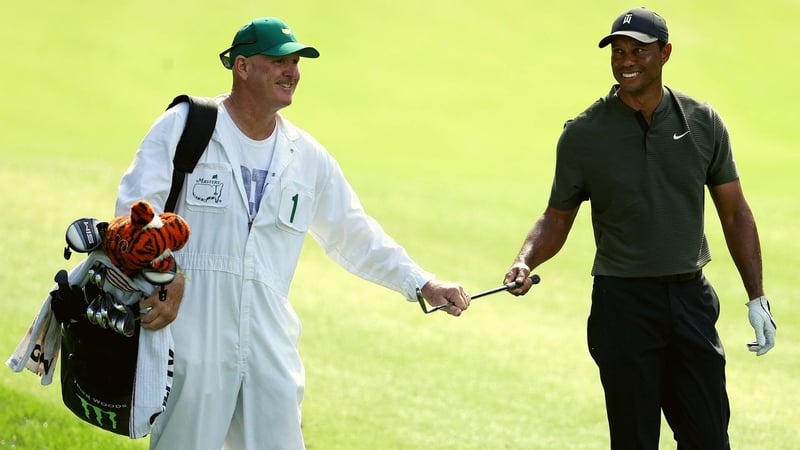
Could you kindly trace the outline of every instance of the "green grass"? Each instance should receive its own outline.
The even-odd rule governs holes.
[[[0,166],[6,210],[0,223],[0,283],[5,289],[0,327],[0,349],[5,359],[25,332],[58,268],[75,265],[60,258],[65,227],[79,216],[111,217],[117,184],[143,134],[175,94],[213,95],[229,89],[229,75],[215,59],[241,24],[257,15],[278,15],[290,23],[301,40],[319,48],[322,58],[302,61],[303,81],[286,116],[315,135],[337,157],[366,207],[421,264],[444,279],[459,280],[472,292],[497,285],[531,224],[544,208],[553,171],[554,147],[564,121],[607,92],[612,83],[606,51],[595,47],[617,13],[632,6],[629,2],[426,1],[296,2],[272,6],[259,2],[141,2],[12,2],[0,17],[0,38],[6,45],[0,76],[5,104],[0,113]],[[301,349],[309,376],[303,416],[308,449],[603,449],[608,441],[601,386],[585,346],[585,320],[588,313],[592,240],[588,208],[584,208],[562,253],[537,271],[544,279],[531,295],[519,300],[502,294],[477,301],[463,317],[425,316],[394,293],[359,280],[335,265],[309,239],[292,290],[293,302],[305,325]],[[650,4],[668,20],[675,50],[665,70],[667,85],[713,103],[729,125],[745,189],[760,226],[765,265],[765,283],[779,324],[778,347],[757,360],[743,348],[753,333],[746,319],[745,296],[712,210],[707,231],[715,259],[706,271],[724,302],[718,328],[728,351],[728,387],[733,410],[730,433],[734,449],[800,449],[798,393],[800,389],[799,308],[794,298],[798,247],[798,157],[794,103],[800,97],[795,79],[800,65],[792,52],[800,45],[795,29],[800,7],[792,1],[708,3],[683,0]],[[42,387],[35,376],[0,370],[0,448],[36,449],[147,448],[146,440],[130,441],[83,424],[61,405],[58,385]],[[675,448],[664,426],[661,449]]]

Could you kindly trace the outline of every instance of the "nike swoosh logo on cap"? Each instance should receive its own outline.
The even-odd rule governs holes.
[[[688,131],[685,132],[679,135],[676,133],[673,134],[673,138],[674,140],[678,140],[682,138],[688,134],[690,132]]]

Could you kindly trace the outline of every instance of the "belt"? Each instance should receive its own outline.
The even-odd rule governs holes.
[[[648,279],[654,281],[662,283],[670,283],[688,281],[693,280],[702,276],[702,270],[698,270],[698,271],[686,273],[652,277],[646,277],[643,279]]]

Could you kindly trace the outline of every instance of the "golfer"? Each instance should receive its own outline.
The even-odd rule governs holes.
[[[673,51],[664,19],[650,10],[639,8],[622,13],[613,23],[610,34],[600,40],[599,47],[611,46],[611,69],[616,82],[611,91],[565,125],[558,143],[555,173],[548,206],[528,234],[504,281],[526,283],[511,293],[525,294],[532,284],[526,280],[531,270],[555,255],[564,244],[582,202],[590,201],[596,249],[592,271],[594,278],[591,309],[587,329],[589,350],[598,367],[605,395],[612,449],[657,449],[662,411],[673,431],[679,449],[713,450],[730,448],[727,430],[730,413],[725,381],[725,354],[715,326],[720,307],[717,295],[701,270],[711,259],[704,231],[704,198],[706,186],[716,208],[730,253],[743,281],[750,321],[758,338],[750,349],[763,356],[775,343],[775,327],[764,292],[760,246],[755,221],[744,197],[725,125],[713,107],[663,85],[662,72]]]
[[[334,158],[314,138],[285,119],[278,111],[290,105],[300,79],[299,60],[320,56],[315,48],[299,43],[288,25],[276,17],[258,18],[242,26],[220,58],[233,79],[230,93],[218,97],[219,113],[211,142],[185,183],[175,210],[191,225],[192,237],[175,258],[186,277],[176,277],[165,303],[151,297],[141,305],[153,309],[141,318],[144,328],[155,329],[172,322],[175,344],[175,380],[165,411],[154,423],[150,449],[170,450],[237,449],[304,449],[300,413],[306,375],[298,353],[301,325],[287,298],[306,233],[310,233],[332,259],[354,274],[403,294],[409,301],[415,301],[417,286],[432,306],[449,303],[445,310],[456,317],[468,307],[470,298],[458,284],[438,281],[422,268],[365,212]],[[119,187],[116,214],[126,213],[135,200],[144,199],[163,209],[170,189],[173,156],[189,110],[185,102],[160,116],[143,140]],[[336,298],[327,298],[326,307],[337,308]],[[297,289],[316,280],[300,280]]]

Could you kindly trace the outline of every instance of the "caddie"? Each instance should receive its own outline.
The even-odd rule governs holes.
[[[417,286],[432,306],[449,303],[445,311],[457,317],[468,307],[470,299],[459,284],[440,281],[423,269],[365,211],[334,158],[311,135],[290,122],[278,112],[290,105],[300,78],[299,63],[302,58],[318,58],[317,49],[299,42],[287,24],[274,16],[250,20],[235,35],[231,45],[219,55],[223,66],[233,74],[231,92],[217,97],[218,115],[211,142],[185,183],[175,210],[191,225],[191,240],[175,257],[184,275],[167,288],[168,298],[163,303],[153,296],[140,305],[152,309],[141,319],[145,328],[160,328],[171,322],[175,343],[175,377],[166,410],[155,422],[149,447],[160,450],[241,449],[304,449],[300,409],[306,375],[297,349],[302,327],[287,297],[305,237],[309,232],[334,261],[358,276],[398,292],[415,302]],[[173,154],[187,116],[188,105],[184,102],[161,115],[144,138],[118,189],[117,212],[127,211],[134,200],[145,199],[157,208],[164,207],[171,184]],[[300,280],[298,288],[317,280]],[[334,298],[325,307],[337,308]]]

